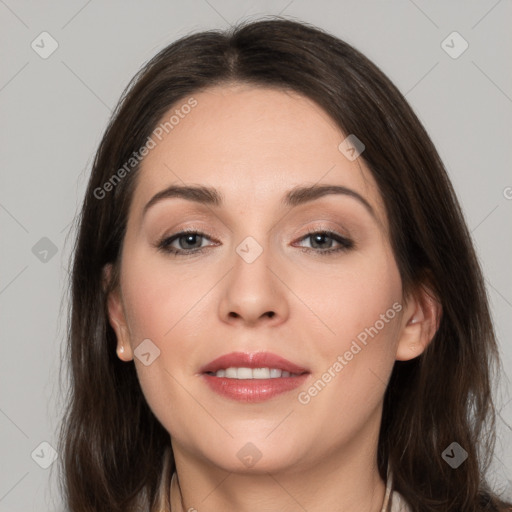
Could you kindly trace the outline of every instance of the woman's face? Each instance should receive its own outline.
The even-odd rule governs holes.
[[[171,435],[176,458],[200,461],[230,471],[274,471],[307,467],[336,454],[355,453],[359,446],[376,445],[384,392],[410,316],[403,302],[401,278],[391,249],[384,205],[372,176],[357,153],[338,148],[345,137],[322,109],[303,96],[268,88],[233,85],[212,88],[194,95],[196,106],[180,110],[187,98],[171,109],[164,122],[178,109],[180,120],[153,137],[155,144],[143,161],[130,209],[122,255],[119,292],[109,299],[110,321],[118,336],[119,357],[129,362],[133,357],[142,389],[154,414]],[[207,193],[169,194],[145,208],[153,197],[170,186],[214,188],[218,201],[206,201]],[[203,373],[206,369],[247,368],[254,365],[270,370],[228,370],[228,375]],[[286,359],[301,376],[275,377],[288,365],[272,357]],[[247,359],[235,357],[209,366],[222,355],[243,353]],[[337,194],[320,192],[325,186],[340,187]],[[202,233],[173,238],[184,229]]]

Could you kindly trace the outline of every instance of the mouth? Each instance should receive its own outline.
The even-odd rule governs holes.
[[[224,355],[202,367],[200,372],[210,389],[223,397],[238,401],[249,402],[261,402],[292,390],[298,387],[306,380],[310,373],[307,369],[279,356],[268,352],[248,353],[242,353],[238,352]]]
[[[248,379],[256,379],[260,380],[269,379],[295,377],[302,375],[297,373],[291,373],[285,370],[278,368],[269,368],[265,367],[263,368],[233,367],[229,367],[229,368],[217,370],[216,372],[205,372],[209,375],[231,379],[239,379],[243,380]]]

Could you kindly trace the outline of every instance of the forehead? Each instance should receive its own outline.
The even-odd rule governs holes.
[[[148,200],[156,193],[172,184],[202,184],[218,188],[224,197],[234,205],[252,203],[263,209],[280,201],[285,192],[298,185],[335,184],[350,188],[364,196],[382,217],[384,208],[375,181],[361,158],[351,161],[337,148],[346,136],[327,113],[310,99],[291,91],[241,84],[233,84],[213,87],[191,95],[196,105],[192,108],[182,108],[190,99],[190,96],[176,103],[163,117],[160,124],[160,140],[154,136],[155,146],[143,160],[132,204],[132,210],[141,211]],[[173,124],[168,122],[174,113]]]

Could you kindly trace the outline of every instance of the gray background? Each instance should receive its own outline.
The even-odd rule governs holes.
[[[404,93],[426,127],[443,158],[461,202],[484,269],[503,359],[504,373],[497,394],[499,439],[491,479],[512,499],[512,393],[507,376],[512,371],[512,241],[511,237],[512,187],[510,130],[512,117],[511,0],[450,1],[390,0],[357,1],[300,0],[266,1],[207,0],[179,1],[74,1],[32,2],[17,0],[0,0],[0,127],[2,141],[0,187],[1,264],[0,275],[0,317],[2,350],[0,365],[0,511],[63,511],[57,486],[57,463],[44,470],[40,465],[51,462],[49,447],[43,441],[57,448],[57,430],[62,410],[63,387],[58,375],[66,327],[68,260],[74,235],[71,223],[81,203],[94,154],[113,108],[126,84],[142,64],[168,43],[192,31],[226,27],[241,19],[279,13],[318,25],[350,43],[376,62]],[[470,47],[455,59],[440,44],[454,31],[458,31]],[[45,60],[30,46],[34,40],[40,53],[51,48],[48,36],[38,36],[45,30],[58,42],[58,49]],[[462,40],[450,37],[443,46],[453,53],[462,50]]]

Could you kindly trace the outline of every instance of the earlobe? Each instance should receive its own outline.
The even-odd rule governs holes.
[[[396,354],[396,360],[407,361],[415,358],[422,354],[434,337],[439,327],[442,311],[441,305],[437,298],[428,287],[421,286],[411,298],[405,310],[403,318],[404,324],[402,328]]]
[[[109,319],[110,323],[116,334],[117,340],[117,354],[120,359],[126,362],[133,359],[128,328],[126,322],[122,303],[120,295],[116,289],[109,294],[107,301],[108,305]]]
[[[116,351],[119,358],[120,359],[126,362],[124,345],[120,344],[118,344]]]
[[[117,347],[116,351],[119,358],[125,362],[133,360],[133,354],[131,348],[129,332],[125,317],[124,308],[121,298],[119,287],[110,291],[107,298],[107,305],[109,322],[116,334],[117,340]],[[104,268],[104,278],[103,289],[106,290],[108,286],[108,280],[110,277],[111,268]]]

